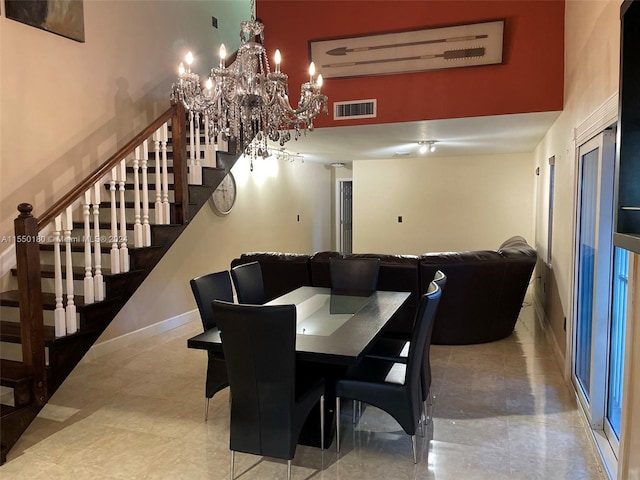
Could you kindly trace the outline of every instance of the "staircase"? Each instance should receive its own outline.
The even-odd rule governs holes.
[[[3,394],[0,398],[0,429],[1,463],[5,463],[8,452],[32,421],[187,226],[189,221],[206,202],[239,157],[223,141],[217,144],[200,132],[199,122],[185,112],[181,104],[175,104],[88,177],[38,218],[34,217],[31,205],[21,203],[18,207],[20,214],[15,221],[17,267],[11,270],[19,289],[0,293],[2,358],[0,362],[0,384]],[[187,159],[187,140],[190,147]]]

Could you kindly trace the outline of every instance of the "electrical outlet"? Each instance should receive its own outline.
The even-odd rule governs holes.
[[[398,223],[402,223],[403,221],[403,220],[402,216],[398,216],[397,219],[398,217]]]

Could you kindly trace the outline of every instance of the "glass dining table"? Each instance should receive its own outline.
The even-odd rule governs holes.
[[[349,366],[357,364],[370,348],[386,324],[410,296],[409,292],[376,291],[367,296],[342,295],[332,292],[329,288],[302,286],[265,304],[278,305],[292,304],[296,305],[297,322],[296,351],[298,360],[308,362]],[[201,349],[222,353],[220,333],[216,327],[187,340],[188,348]]]
[[[340,295],[327,288],[304,286],[298,288],[267,303],[267,305],[281,305],[292,304],[296,305],[296,353],[299,371],[311,375],[322,375],[325,379],[325,448],[329,447],[335,433],[335,427],[333,405],[335,404],[334,381],[350,366],[356,365],[364,357],[381,333],[384,327],[410,296],[410,292],[376,291],[367,296]],[[224,355],[219,330],[215,327],[189,339],[187,343],[189,348],[211,351],[219,355]],[[320,446],[320,430],[316,421],[317,415],[312,412],[305,423],[299,439],[300,444]]]

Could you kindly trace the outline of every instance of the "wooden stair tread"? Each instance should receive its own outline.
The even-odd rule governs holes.
[[[0,293],[0,306],[19,307],[20,298],[18,290],[11,290]],[[42,296],[43,309],[48,310],[54,310],[56,302],[55,301],[55,293],[44,293],[43,291]],[[74,295],[74,303],[78,310],[87,306],[84,302],[84,296],[78,295]],[[102,302],[95,302],[91,305],[103,303],[110,300],[106,300]],[[64,295],[65,304],[66,302],[66,295]]]
[[[125,183],[125,191],[133,191],[134,185],[133,183]],[[155,191],[156,189],[156,184],[152,183],[148,183],[148,190],[151,191],[151,190]],[[174,186],[173,182],[168,184],[168,189],[170,190],[174,190]],[[110,191],[110,184],[106,183],[104,186],[105,190]],[[117,187],[116,193],[119,194],[119,184]],[[143,185],[139,184],[139,190],[142,191],[142,186]],[[103,203],[109,203],[108,199]]]
[[[42,264],[40,267],[40,272],[43,278],[54,278],[55,270],[55,266],[51,265]],[[82,280],[85,275],[85,271],[84,267],[73,267],[73,276],[74,280]],[[111,270],[108,268],[102,268],[102,276],[105,277],[111,275]],[[11,269],[11,273],[14,277],[18,275],[18,269],[14,267]],[[67,270],[63,265],[62,270],[62,278],[67,278]],[[93,275],[93,269],[92,272]]]
[[[111,222],[99,222],[99,227],[102,232],[111,232]],[[73,230],[79,230],[84,229],[84,222],[73,221]],[[126,223],[126,230],[130,231],[134,231],[134,223]],[[94,223],[92,217],[90,225],[93,230]]]
[[[111,205],[110,201],[103,201],[100,205],[100,209],[110,209]],[[134,208],[134,201],[125,201],[125,208],[130,209]],[[149,209],[151,210],[155,209],[155,201],[153,202],[149,202],[148,205]],[[180,202],[170,202],[170,206],[180,205]],[[120,208],[120,202],[118,199],[116,202],[116,208]]]
[[[21,330],[20,323],[18,322],[0,321],[0,340],[5,342],[14,343],[21,343]],[[44,325],[44,337],[45,345],[48,346],[55,342],[55,330],[53,326]]]
[[[128,244],[127,245],[130,254],[135,254],[135,252],[145,251],[150,249],[161,248],[163,247],[161,246],[135,247]],[[84,252],[84,243],[78,242],[71,242],[71,248],[72,252]],[[54,243],[40,243],[39,246],[41,251],[54,251]],[[101,243],[101,254],[107,254],[111,251],[112,243]],[[66,248],[65,242],[61,242],[60,247],[63,254]],[[120,246],[120,243],[117,244]]]
[[[0,418],[4,418],[9,415],[19,410],[19,407],[16,407],[4,404],[0,404]],[[6,448],[3,444],[1,448]]]
[[[150,174],[154,174],[155,176],[155,166],[148,166],[147,169],[147,173]],[[126,169],[127,173],[132,173],[135,171],[134,170],[133,166],[127,166]],[[173,174],[173,166],[168,166],[167,171],[168,174]],[[153,162],[155,162],[155,158],[153,158]]]
[[[31,376],[27,367],[24,363],[20,362],[3,359],[0,359],[0,385],[7,387],[13,387],[20,383],[30,380]]]

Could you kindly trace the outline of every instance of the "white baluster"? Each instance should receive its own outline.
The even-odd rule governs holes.
[[[156,189],[155,206],[155,224],[164,224],[163,218],[162,193],[162,179],[160,158],[161,130],[159,129],[154,133],[153,138],[155,153],[155,185]]]
[[[85,266],[84,289],[84,300],[85,304],[94,303],[95,299],[94,292],[94,281],[92,275],[92,262],[91,239],[90,216],[91,190],[88,190],[85,194],[83,206],[84,230],[84,260]]]
[[[196,112],[195,119],[195,150],[194,154],[195,160],[195,167],[194,172],[193,183],[197,185],[202,185],[202,170],[201,155],[200,132],[200,114]]]
[[[161,147],[162,155],[162,181],[163,183],[162,190],[163,216],[164,224],[170,224],[170,206],[168,196],[168,170],[167,153],[168,131],[168,126],[166,122],[162,128],[162,143]]]
[[[189,114],[189,126],[190,130],[189,145],[189,156],[188,179],[188,184],[195,184],[195,177],[196,179],[195,170],[195,131],[194,133],[195,125],[195,115],[192,110]]]
[[[149,200],[148,177],[148,141],[145,139],[143,143],[143,154],[141,162],[142,176],[142,202],[143,236],[143,246],[151,246],[151,231],[149,221]]]
[[[111,206],[111,249],[110,253],[111,263],[111,274],[120,273],[120,255],[118,247],[118,234],[116,194],[117,173],[118,167],[113,167],[111,174],[110,186]]]
[[[121,272],[129,272],[129,255],[127,243],[126,217],[125,198],[126,167],[126,159],[122,159],[120,165],[119,187],[120,199],[120,245],[120,266]]]
[[[94,185],[93,209],[94,227],[95,236],[94,239],[94,262],[95,266],[94,283],[94,296],[96,301],[100,301],[104,300],[104,281],[101,266],[101,242],[99,218],[99,209],[101,201],[101,193],[102,183],[100,181]]]
[[[141,217],[140,194],[139,184],[140,180],[139,175],[139,169],[140,147],[135,147],[135,154],[133,163],[134,177],[134,247],[143,247],[143,239]]]
[[[65,312],[63,304],[63,285],[61,259],[61,248],[60,244],[61,240],[62,222],[61,216],[56,216],[54,223],[55,225],[53,234],[54,244],[54,280],[55,300],[56,304],[54,314],[55,336],[58,337],[62,337],[66,335],[66,321]]]
[[[68,206],[63,217],[63,222],[65,245],[66,258],[65,262],[66,272],[66,291],[67,295],[66,314],[66,326],[67,334],[71,334],[76,333],[78,328],[76,316],[76,307],[74,301],[74,287],[72,253],[72,244],[71,233],[73,225],[72,211],[72,207]]]

